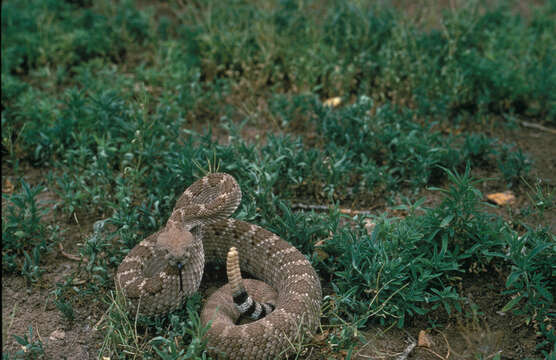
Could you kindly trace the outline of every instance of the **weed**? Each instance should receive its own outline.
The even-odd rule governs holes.
[[[531,191],[528,195],[534,207],[538,212],[541,217],[543,217],[545,210],[553,209],[556,205],[555,199],[556,195],[555,195],[553,190],[551,191],[547,186],[543,187],[542,180],[538,179],[535,183],[535,187],[534,190],[529,183],[525,182]]]
[[[109,275],[108,270],[112,262],[116,260],[115,258],[114,251],[111,251],[111,245],[110,241],[116,234],[106,232],[104,228],[106,220],[100,220],[95,223],[93,227],[93,233],[86,241],[82,249],[82,254],[85,259],[87,259],[86,270],[91,275],[91,281],[88,282],[89,291],[97,292],[101,288],[105,288],[112,285],[112,280]]]
[[[395,320],[400,327],[404,325],[406,317],[416,314],[422,315],[441,305],[449,315],[453,308],[461,312],[458,302],[460,297],[455,288],[449,285],[458,273],[465,272],[471,261],[490,262],[495,255],[490,253],[502,247],[511,234],[499,220],[494,219],[479,211],[481,195],[473,185],[478,182],[470,177],[469,166],[461,175],[445,169],[453,183],[449,188],[441,190],[445,195],[443,202],[436,208],[429,209],[422,215],[411,215],[402,220],[380,218],[371,235],[365,234],[365,228],[361,225],[357,232],[343,230],[336,232],[323,249],[332,255],[326,263],[334,273],[332,285],[337,296],[336,304],[338,313],[354,322],[360,321],[364,324],[374,317],[382,323]]]
[[[138,318],[136,314],[134,319],[128,318],[128,304],[125,297],[119,292],[114,293],[110,291],[109,296],[109,308],[104,316],[106,324],[105,336],[99,355],[106,354],[121,354],[121,356],[128,356],[133,358],[140,357],[141,353],[145,352],[146,345],[140,341],[140,336],[137,332],[137,324]]]
[[[483,166],[488,164],[490,155],[495,151],[494,143],[493,139],[489,138],[483,134],[472,134],[465,137],[465,142],[463,146],[463,150],[466,156],[470,160],[472,165],[477,166]]]
[[[287,353],[291,354],[288,356],[294,359],[306,358],[310,350],[310,346],[311,334],[307,332],[303,325],[303,317],[299,322],[297,326],[296,330],[292,338],[286,338],[288,343],[288,347],[279,355],[283,356]],[[303,313],[302,317],[305,315]]]
[[[198,310],[200,305],[200,296],[194,296],[188,300],[185,309],[169,315],[168,319],[169,323],[164,319],[148,319],[136,314],[133,320],[129,318],[126,300],[118,291],[115,296],[110,292],[110,306],[105,315],[105,337],[99,355],[110,354],[118,358],[141,357],[157,354],[162,359],[204,359],[208,358],[205,350],[206,342],[204,335],[209,328],[201,326]],[[142,328],[146,330],[152,328],[157,333],[161,333],[163,325],[166,336],[157,336],[147,340],[140,332]],[[181,320],[186,317],[187,321]]]
[[[62,314],[66,319],[72,322],[75,318],[73,307],[71,301],[74,291],[72,287],[74,279],[74,276],[70,276],[62,283],[56,283],[56,289],[51,292],[55,296],[53,301],[56,307]]]
[[[21,192],[10,195],[2,195],[7,201],[7,215],[2,218],[2,256],[3,271],[12,272],[19,270],[26,279],[29,285],[38,281],[43,271],[40,266],[42,255],[50,251],[56,242],[57,227],[48,226],[42,222],[42,218],[49,210],[37,201],[37,196],[46,189],[41,184],[31,188],[25,181],[21,179]]]
[[[508,311],[512,310],[518,314],[526,315],[526,324],[534,322],[539,331],[547,339],[538,346],[547,347],[556,340],[556,336],[554,328],[548,324],[554,319],[556,315],[550,308],[554,301],[552,277],[556,268],[555,264],[556,258],[556,237],[545,229],[529,229],[523,236],[513,235],[508,244],[508,253],[495,255],[504,258],[511,264],[511,271],[507,278],[505,286],[507,290],[506,294],[512,295],[512,299],[505,305],[502,311]]]
[[[503,176],[507,183],[511,185],[515,185],[520,179],[527,175],[531,167],[531,160],[519,149],[516,151],[510,151],[510,146],[504,146],[499,156],[498,166]]]
[[[27,280],[29,287],[33,283],[37,282],[44,271],[44,270],[40,268],[40,263],[41,251],[40,247],[34,247],[32,253],[32,257],[25,251],[23,252],[24,256],[24,263],[22,268],[21,273]]]
[[[61,312],[64,317],[70,321],[73,321],[75,318],[73,308],[71,303],[65,300],[54,300],[55,305],[57,309]]]
[[[174,315],[170,315],[170,330],[166,337],[158,336],[154,338],[150,341],[156,353],[163,359],[207,359],[206,346],[206,340],[204,337],[209,327],[201,324],[200,318],[195,307],[198,309],[198,305],[191,305],[195,302],[198,302],[198,298],[188,300],[187,311],[188,322],[180,321],[180,316]],[[184,339],[189,339],[189,345],[184,341]],[[182,342],[178,343],[178,339]]]
[[[42,341],[39,339],[34,340],[33,329],[30,324],[28,328],[28,333],[23,335],[24,336],[13,335],[17,343],[21,345],[21,350],[19,350],[15,353],[16,358],[20,358],[39,359],[44,357],[44,349]]]

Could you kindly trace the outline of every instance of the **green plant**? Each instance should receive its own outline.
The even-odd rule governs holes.
[[[337,231],[323,248],[330,256],[325,262],[327,271],[333,273],[332,286],[336,295],[335,307],[340,316],[347,317],[351,322],[365,324],[373,318],[383,323],[396,322],[400,327],[404,325],[407,318],[416,314],[421,315],[442,306],[449,315],[454,307],[459,313],[461,296],[452,284],[458,273],[470,271],[474,262],[489,264],[495,256],[494,251],[501,249],[512,233],[501,221],[480,210],[482,196],[474,186],[479,181],[472,178],[468,166],[462,175],[445,169],[452,183],[447,189],[436,189],[444,192],[444,199],[439,206],[426,210],[424,214],[413,213],[402,220],[382,218],[378,220],[372,234],[368,234],[362,224],[356,232],[344,230]]]
[[[206,352],[206,341],[203,337],[208,330],[208,326],[202,327],[198,313],[189,306],[187,308],[187,322],[180,321],[179,317],[174,315],[170,317],[170,330],[167,337],[157,336],[151,340],[152,345],[157,355],[166,360],[175,359],[207,359],[209,358]],[[177,344],[176,339],[182,339],[186,337],[190,339],[189,345],[181,344]]]
[[[556,270],[556,236],[545,229],[529,229],[522,237],[515,234],[508,243],[508,252],[495,255],[505,259],[511,264],[511,271],[506,280],[506,293],[512,296],[511,300],[503,307],[502,311],[513,311],[518,314],[525,315],[526,323],[534,322],[538,330],[547,339],[538,345],[540,348],[545,347],[548,351],[550,346],[556,339],[556,333],[551,324],[556,317],[555,312],[549,308],[554,302],[552,278]]]
[[[488,205],[482,202],[482,194],[474,185],[486,180],[475,179],[471,176],[469,163],[467,165],[465,171],[462,175],[444,168],[452,183],[447,189],[431,188],[433,190],[441,191],[445,196],[443,202],[437,207],[428,212],[424,225],[430,233],[430,239],[434,245],[434,252],[439,251],[442,256],[447,255],[462,265],[476,259],[478,255],[494,246],[500,246],[508,234],[508,230],[502,223],[500,219],[481,211],[481,206]]]
[[[110,291],[108,300],[109,306],[105,316],[104,337],[103,343],[99,352],[99,356],[104,355],[109,355],[129,356],[136,357],[146,352],[146,344],[141,341],[137,329],[138,315],[136,314],[134,318],[130,318],[127,311],[128,305],[126,298],[119,292],[114,293]]]
[[[545,211],[548,210],[553,209],[556,205],[555,199],[556,195],[547,187],[542,187],[542,180],[537,179],[534,190],[526,181],[526,184],[533,193],[531,193],[528,195],[535,208],[539,213],[541,217],[543,216]]]
[[[71,300],[73,295],[74,295],[75,289],[73,286],[74,278],[73,276],[68,276],[63,283],[56,283],[56,288],[52,292],[54,297],[53,301],[56,307],[62,314],[65,318],[71,322],[75,319],[75,316]]]
[[[105,339],[98,355],[104,355],[108,354],[119,358],[143,356],[151,357],[155,354],[164,359],[208,359],[205,348],[206,341],[203,337],[208,328],[201,325],[198,313],[200,305],[200,296],[194,296],[188,299],[185,309],[178,311],[174,314],[170,314],[167,318],[146,318],[135,313],[134,318],[130,318],[129,308],[125,298],[119,293],[111,294],[109,300],[110,306],[107,312],[105,323]],[[157,333],[164,333],[166,336],[156,336],[145,340],[140,333],[144,328],[152,328]]]
[[[112,280],[109,276],[109,268],[110,264],[116,261],[115,252],[110,250],[111,246],[110,241],[116,234],[105,231],[105,225],[108,220],[98,220],[93,226],[93,233],[87,239],[82,249],[82,254],[85,259],[87,259],[86,270],[91,275],[91,281],[88,282],[88,286],[91,292],[98,292],[100,288],[104,288],[112,285]]]
[[[516,151],[510,151],[510,146],[503,146],[498,162],[498,166],[504,178],[508,183],[512,185],[517,183],[521,178],[527,175],[531,167],[531,160],[519,149]]]
[[[30,324],[28,328],[28,333],[23,335],[24,336],[13,335],[16,341],[20,344],[22,348],[16,352],[16,358],[22,358],[39,359],[44,357],[44,349],[42,341],[39,339],[34,339],[33,333],[33,329]]]
[[[44,271],[44,270],[40,268],[41,247],[34,247],[32,253],[32,257],[25,251],[23,252],[24,258],[24,263],[22,267],[21,273],[27,280],[29,287],[33,283],[37,282]]]
[[[66,318],[70,321],[74,321],[75,317],[72,304],[69,301],[61,299],[63,300],[54,300],[56,307],[63,315]]]
[[[495,151],[494,143],[495,141],[483,134],[471,134],[465,137],[465,141],[463,146],[463,150],[466,155],[466,157],[470,160],[472,165],[477,166],[483,166],[488,164],[490,155]]]
[[[2,235],[3,239],[2,254],[3,271],[13,272],[19,269],[31,284],[38,280],[42,272],[40,265],[41,255],[49,251],[53,245],[52,236],[57,229],[45,225],[41,219],[49,210],[37,201],[37,196],[46,189],[41,184],[31,188],[25,181],[21,179],[21,192],[9,195],[3,194],[3,198],[7,200],[7,215],[2,217]]]

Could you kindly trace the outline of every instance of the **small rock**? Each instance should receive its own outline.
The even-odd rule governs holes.
[[[61,330],[55,330],[50,334],[49,339],[53,341],[64,340],[65,338],[65,332]]]

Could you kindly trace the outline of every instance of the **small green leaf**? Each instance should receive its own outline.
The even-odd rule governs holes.
[[[507,289],[508,288],[511,287],[511,286],[514,282],[518,280],[521,274],[521,272],[512,272],[508,277],[505,285]]]
[[[28,341],[26,338],[27,337],[21,337],[17,335],[12,335],[15,339],[20,345],[24,346],[28,345],[29,342]]]
[[[528,260],[532,260],[535,256],[551,245],[550,243],[542,243],[544,244],[540,244],[534,248],[531,252],[527,257]]]
[[[537,290],[540,294],[542,296],[549,301],[552,302],[553,298],[551,293],[545,288],[541,286],[537,286],[536,288]]]
[[[509,301],[502,309],[501,311],[503,312],[507,312],[510,310],[521,300],[522,296],[523,295],[519,295]]]
[[[452,214],[445,217],[440,224],[441,229],[442,228],[446,228],[450,223],[453,219],[455,215]]]

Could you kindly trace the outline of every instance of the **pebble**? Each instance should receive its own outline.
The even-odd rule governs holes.
[[[49,339],[53,341],[64,340],[65,338],[65,332],[61,330],[55,330],[50,334]]]

